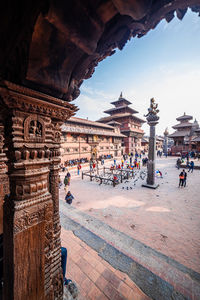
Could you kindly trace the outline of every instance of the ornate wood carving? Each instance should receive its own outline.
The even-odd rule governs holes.
[[[9,299],[24,299],[46,299],[44,300],[62,299],[63,288],[60,258],[60,234],[59,203],[58,182],[60,158],[60,130],[61,120],[65,112],[65,117],[73,114],[76,109],[73,105],[65,105],[62,100],[47,96],[45,101],[45,95],[28,89],[21,88],[8,82],[6,82],[0,89],[0,94],[3,100],[8,113],[2,119],[2,126],[0,122],[0,145],[4,152],[0,154],[0,179],[4,174],[4,181],[2,178],[1,187],[5,180],[8,184],[8,178],[7,173],[9,174],[10,190],[0,194],[0,200],[4,199],[5,203],[4,208],[4,234],[6,237],[4,244],[4,250],[6,254],[4,260],[5,279],[4,298]],[[34,109],[30,114],[30,107],[37,104],[39,108],[37,112]],[[13,284],[10,283],[10,277],[13,277]],[[27,285],[21,284],[18,282],[27,282]],[[20,247],[23,247],[23,251],[19,251]],[[39,273],[42,279],[39,282]],[[27,266],[23,266],[25,260]],[[28,290],[27,286],[32,286]],[[17,264],[17,268],[13,267]]]
[[[109,56],[114,54],[116,48],[122,49],[128,40],[132,37],[142,37],[155,27],[162,19],[166,19],[168,23],[173,19],[176,14],[181,21],[189,7],[195,12],[200,12],[200,0],[164,0],[160,1],[144,0],[112,0],[86,1],[80,0],[54,1],[36,0],[31,2],[23,1],[23,11],[20,5],[11,5],[10,0],[7,0],[8,4],[0,11],[1,44],[0,49],[0,74],[2,78],[19,83],[55,96],[67,101],[75,99],[80,93],[79,89],[84,79],[91,77],[95,69],[99,62]],[[33,112],[40,108],[37,104],[32,106]],[[5,23],[6,18],[10,21]]]

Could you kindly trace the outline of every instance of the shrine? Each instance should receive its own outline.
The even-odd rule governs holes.
[[[117,125],[118,122],[120,128],[120,132],[126,136],[126,137],[123,138],[123,144],[125,148],[125,153],[127,154],[131,153],[135,154],[137,152],[139,153],[141,150],[141,144],[142,136],[144,135],[144,131],[141,129],[142,123],[145,123],[145,121],[135,116],[138,112],[130,107],[128,106],[132,103],[123,97],[121,92],[119,99],[113,102],[110,103],[116,107],[106,110],[107,111],[103,111],[111,116],[108,117],[104,117],[97,121],[104,123]],[[113,122],[115,123],[110,123]]]
[[[199,125],[196,119],[192,124],[191,120],[193,119],[193,117],[184,113],[185,114],[175,119],[181,123],[178,124],[173,126],[173,127],[176,131],[168,136],[174,140],[174,144],[171,149],[173,155],[181,154],[185,154],[196,148],[193,138],[195,137],[195,132],[199,127]]]
[[[79,0],[73,1],[38,0],[32,1],[13,1],[9,0],[1,2],[0,19],[0,172],[0,262],[3,267],[3,274],[1,274],[0,296],[5,300],[38,299],[44,300],[63,299],[63,280],[61,268],[61,253],[58,184],[60,158],[61,124],[75,114],[77,107],[70,102],[78,97],[83,80],[90,78],[99,62],[115,53],[115,48],[122,50],[128,40],[133,37],[142,37],[155,27],[163,18],[170,22],[176,14],[181,21],[189,7],[195,12],[200,13],[200,0],[129,1],[116,0],[84,1]],[[131,116],[130,109],[126,107],[121,110],[129,110],[127,118],[137,120],[139,128],[130,129],[127,125],[122,132],[127,135],[127,152],[134,150],[134,144],[137,142],[135,132],[142,136],[140,125],[143,121]],[[119,98],[124,108],[125,101]]]

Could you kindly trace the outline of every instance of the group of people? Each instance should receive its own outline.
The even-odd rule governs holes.
[[[187,173],[183,168],[183,170],[179,175],[179,187],[185,187],[186,185],[187,177]]]
[[[187,172],[183,169],[179,175],[179,187],[181,186],[185,187],[186,186],[187,176]],[[187,165],[188,167],[188,174],[189,172],[193,173],[194,167],[194,162],[192,161]]]
[[[67,167],[70,167],[85,163],[88,163],[88,159],[86,158],[79,158],[81,159],[77,159],[69,160],[65,161],[64,164],[61,164],[61,168],[63,172],[66,171]]]

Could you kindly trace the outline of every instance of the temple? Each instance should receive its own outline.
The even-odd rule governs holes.
[[[172,138],[174,141],[174,145],[171,149],[172,155],[182,154],[186,154],[188,152],[192,150],[196,150],[196,144],[194,140],[193,139],[195,136],[195,132],[199,127],[199,125],[196,119],[195,119],[194,123],[190,121],[194,118],[193,117],[184,113],[185,114],[175,119],[179,122],[178,124],[173,126],[172,128],[176,130],[175,132],[169,135],[169,138]]]
[[[115,106],[114,107],[103,112],[108,114],[111,116],[105,117],[104,117],[98,120],[99,122],[117,126],[117,124],[120,128],[120,132],[126,136],[123,139],[123,144],[125,148],[125,152],[126,154],[140,152],[141,150],[141,144],[142,136],[144,135],[144,131],[141,128],[142,124],[146,122],[145,121],[135,116],[138,112],[130,107],[128,106],[132,103],[123,97],[121,92],[119,99],[110,103]]]
[[[77,160],[85,159],[89,160],[92,159],[108,157],[120,157],[123,153],[122,144],[122,140],[125,136],[119,132],[119,128],[93,121],[76,117],[72,117],[64,123],[61,128],[62,129],[61,148],[61,163],[67,163],[71,160],[79,159]]]

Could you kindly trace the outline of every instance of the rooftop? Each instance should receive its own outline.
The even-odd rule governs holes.
[[[131,102],[124,98],[123,99],[122,93],[122,91],[118,99],[118,100],[112,102],[110,103],[114,105],[119,103],[122,102],[128,105],[133,103],[131,103]]]
[[[194,118],[192,116],[188,115],[187,116],[185,112],[183,113],[185,114],[179,117],[175,119],[178,121],[187,120],[191,120]]]
[[[96,135],[103,136],[121,137],[126,137],[122,134],[117,132],[115,132],[113,127],[112,126],[113,132],[112,130],[108,131],[100,130],[102,129],[80,127],[73,126],[73,124],[66,123],[61,126],[62,133],[63,132],[69,133],[67,132],[78,134]]]
[[[66,121],[66,123],[70,122],[82,124],[95,126],[96,127],[101,127],[109,129],[113,129],[113,127],[109,125],[105,124],[103,124],[97,121],[93,121],[81,118],[75,117],[71,117],[70,119]]]
[[[185,131],[187,130],[183,131],[185,130],[181,131],[176,131],[168,136],[171,137],[183,137],[190,134],[190,130]]]
[[[113,120],[107,123],[107,124],[111,126],[114,125],[121,125],[121,123]]]
[[[132,118],[137,120],[142,123],[144,123],[147,121],[143,121],[145,120],[139,118],[134,115],[134,116],[130,113],[125,113],[119,114],[120,113],[110,116],[101,118],[97,121],[101,122],[105,122],[115,119],[119,119],[125,117],[132,117]]]
[[[200,136],[198,136],[194,138],[193,137],[192,142],[200,142]]]
[[[188,122],[182,122],[182,123],[172,126],[172,128],[177,129],[175,128],[179,129],[177,128],[187,127],[191,127],[195,124]]]
[[[109,115],[110,112],[117,111],[123,109],[129,110],[129,111],[133,113],[134,114],[139,112],[135,110],[130,107],[122,105],[120,106],[109,109],[105,111],[104,112],[104,113],[108,113]]]

